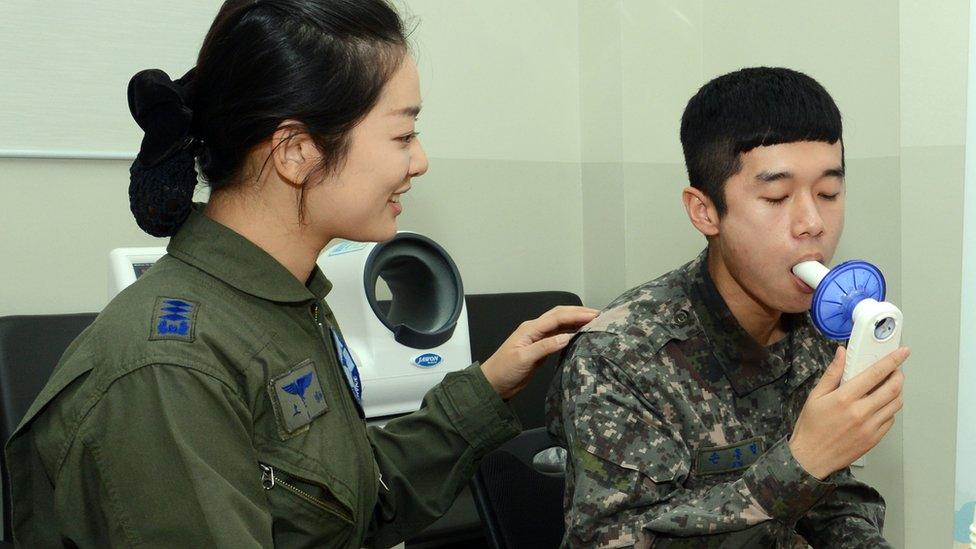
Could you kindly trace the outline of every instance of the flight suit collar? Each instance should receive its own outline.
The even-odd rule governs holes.
[[[795,337],[798,330],[802,330],[806,315],[783,315],[787,326],[787,336],[768,347],[764,347],[754,340],[741,326],[728,307],[709,274],[707,264],[708,250],[706,249],[688,267],[685,275],[686,289],[699,323],[714,355],[734,391],[740,396],[744,396],[761,387],[779,379],[789,372],[793,362]]]
[[[303,285],[280,263],[265,251],[241,235],[202,214],[203,204],[196,204],[189,216],[167,247],[168,254],[201,270],[252,296],[276,302],[297,303],[323,299],[333,287],[316,264],[307,283]]]

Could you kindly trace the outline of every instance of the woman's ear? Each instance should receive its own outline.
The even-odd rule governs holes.
[[[682,198],[688,217],[697,230],[707,237],[712,237],[718,235],[720,231],[718,213],[711,199],[700,190],[693,187],[686,187],[682,192]]]
[[[306,177],[317,165],[321,157],[320,153],[312,138],[305,130],[304,126],[293,120],[283,121],[272,136],[271,148],[271,158],[273,166],[280,178],[287,183],[296,187],[303,185]]]

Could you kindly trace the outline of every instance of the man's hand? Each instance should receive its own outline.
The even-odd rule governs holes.
[[[832,362],[808,397],[802,409],[789,442],[790,449],[798,463],[811,475],[822,480],[835,471],[845,468],[876,445],[894,424],[896,413],[903,407],[902,390],[904,375],[899,368],[911,352],[906,346],[899,348],[841,386],[840,383],[845,365],[846,349],[839,347]]]

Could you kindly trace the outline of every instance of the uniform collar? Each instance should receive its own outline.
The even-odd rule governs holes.
[[[692,262],[685,267],[685,289],[690,299],[698,321],[715,357],[737,395],[743,396],[786,375],[797,360],[801,363],[790,381],[803,381],[812,371],[801,357],[810,349],[798,349],[797,345],[812,344],[811,329],[809,318],[807,314],[783,315],[787,326],[787,335],[780,341],[768,347],[763,347],[744,330],[732,313],[716,287],[708,271],[707,264],[708,253],[707,248]]]
[[[296,303],[323,299],[333,287],[316,264],[307,285],[303,285],[280,263],[265,251],[238,233],[202,214],[203,204],[196,204],[189,216],[167,247],[168,254],[205,272],[248,294],[259,298],[277,302]]]

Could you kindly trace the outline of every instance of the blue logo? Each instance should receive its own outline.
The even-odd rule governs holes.
[[[327,253],[327,256],[330,257],[359,251],[364,249],[369,245],[366,243],[347,241],[339,244],[330,249]]]
[[[413,362],[416,366],[423,368],[431,368],[439,364],[443,360],[441,356],[433,353],[427,353],[419,356],[414,359]]]
[[[314,376],[314,372],[310,372],[300,377],[293,382],[284,386],[283,389],[286,393],[292,394],[298,396],[305,404],[305,398],[304,396],[306,391],[311,384]]]

